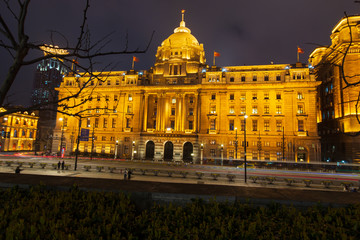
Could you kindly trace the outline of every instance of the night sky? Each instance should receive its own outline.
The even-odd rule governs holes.
[[[227,0],[220,1],[210,0],[184,0],[178,1],[168,0],[93,0],[88,15],[89,19],[88,24],[93,42],[112,32],[111,42],[105,50],[122,50],[125,45],[125,36],[127,31],[129,42],[129,50],[146,47],[152,31],[156,31],[148,53],[135,55],[141,60],[136,65],[136,69],[149,69],[154,63],[156,50],[163,40],[173,33],[174,28],[178,26],[181,19],[181,8],[186,10],[185,18],[186,26],[191,29],[192,33],[204,46],[208,65],[212,64],[212,54],[214,50],[222,54],[217,59],[217,66],[250,65],[276,63],[296,63],[297,44],[306,51],[300,58],[302,62],[307,62],[307,57],[317,45],[327,45],[331,42],[329,36],[332,29],[343,16],[345,11],[349,14],[360,14],[360,4],[355,4],[353,0]],[[38,43],[51,43],[49,30],[55,30],[63,34],[70,43],[75,42],[79,32],[85,0],[33,0],[30,5],[26,28],[26,32],[30,37],[30,41]],[[26,67],[21,71],[12,88],[9,100],[15,104],[28,104],[31,94],[35,65]],[[104,57],[98,60],[99,71],[105,65],[112,63],[114,70],[127,70],[131,68],[132,55]],[[9,54],[1,48],[0,53],[0,78],[3,82],[10,62]],[[54,34],[53,39],[61,47],[64,40],[59,34]],[[0,4],[0,10],[3,15],[6,9]]]

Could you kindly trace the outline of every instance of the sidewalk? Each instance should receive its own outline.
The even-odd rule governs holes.
[[[127,192],[146,200],[157,201],[176,201],[185,202],[195,198],[211,199],[212,198],[220,199],[232,202],[236,201],[245,202],[249,201],[258,204],[266,204],[274,202],[304,206],[312,205],[319,202],[324,204],[341,205],[360,203],[360,193],[344,192],[328,190],[297,188],[292,188],[281,186],[273,186],[269,187],[258,184],[241,182],[237,183],[227,183],[219,181],[212,185],[215,181],[205,181],[189,178],[144,176],[135,174],[131,180],[123,180],[123,175],[118,173],[108,173],[92,171],[93,172],[67,170],[39,169],[31,169],[26,168],[19,174],[13,173],[11,168],[2,166],[0,168],[0,187],[6,188],[18,185],[26,188],[33,185],[46,184],[47,187],[57,189],[67,189],[75,184],[83,189],[92,190],[123,192]]]

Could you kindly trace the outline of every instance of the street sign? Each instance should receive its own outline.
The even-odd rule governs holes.
[[[89,136],[90,130],[88,129],[83,129],[82,127],[80,135],[80,141],[89,141]]]

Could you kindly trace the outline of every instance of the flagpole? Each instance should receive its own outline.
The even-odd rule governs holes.
[[[213,59],[213,66],[215,66],[215,52],[214,50]]]
[[[132,65],[132,70],[134,70],[134,58],[133,56]]]
[[[297,51],[297,62],[299,62],[299,51]]]

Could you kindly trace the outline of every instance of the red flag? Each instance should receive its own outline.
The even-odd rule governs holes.
[[[304,50],[302,48],[298,47],[297,48],[298,53],[303,54],[304,52]]]
[[[214,57],[219,57],[220,55],[220,53],[214,51]]]
[[[139,62],[139,58],[138,58],[134,56],[133,57],[133,61],[135,62]]]
[[[77,61],[74,59],[71,61],[75,64],[79,64],[78,61]]]

